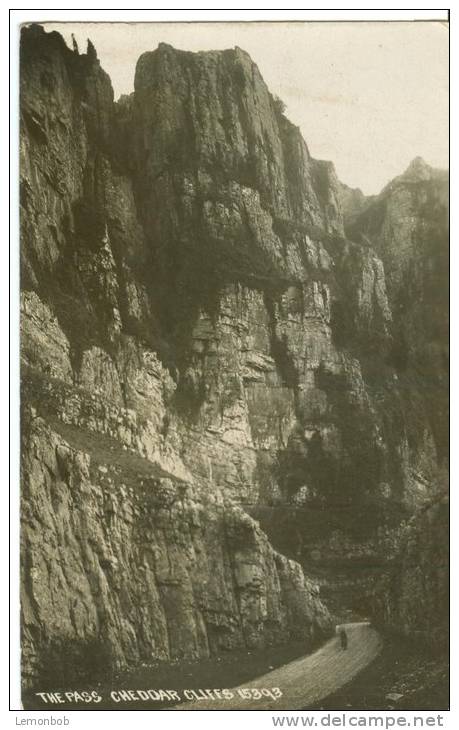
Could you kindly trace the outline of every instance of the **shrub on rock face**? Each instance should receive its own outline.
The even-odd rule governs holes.
[[[281,98],[276,95],[276,96],[273,97],[273,101],[274,107],[276,114],[280,115],[284,115],[287,107],[285,103]]]

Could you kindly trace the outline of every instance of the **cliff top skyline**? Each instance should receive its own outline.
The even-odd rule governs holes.
[[[368,195],[377,193],[416,157],[422,156],[432,167],[448,167],[448,35],[442,23],[427,23],[191,23],[43,23],[46,31],[57,30],[72,48],[72,32],[84,53],[88,36],[95,46],[102,66],[111,77],[116,98],[132,92],[136,63],[142,53],[153,50],[161,43],[167,43],[178,49],[193,51],[220,50],[236,46],[244,49],[258,66],[268,88],[285,102],[287,118],[299,126],[313,157],[333,161],[339,178],[347,185],[358,188]]]

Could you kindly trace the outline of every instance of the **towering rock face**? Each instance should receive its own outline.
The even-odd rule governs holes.
[[[318,586],[302,572],[319,574],[339,563],[372,565],[394,552],[401,520],[431,495],[438,471],[436,436],[428,414],[421,414],[417,439],[410,439],[410,406],[403,394],[394,357],[394,321],[382,261],[370,245],[344,237],[342,190],[331,164],[312,159],[298,129],[288,121],[248,55],[239,49],[193,54],[162,45],[138,59],[134,93],[114,104],[112,89],[92,47],[83,55],[70,51],[60,36],[33,26],[23,30],[21,53],[21,171],[23,426],[23,590],[24,664],[31,677],[48,652],[72,643],[102,641],[119,665],[146,659],[206,655],[239,645],[260,646],[296,635],[311,643],[329,630],[330,619],[318,597]]]
[[[342,199],[345,210],[345,227],[348,235],[364,244],[370,242],[384,262],[387,289],[393,315],[393,339],[391,360],[396,370],[401,395],[405,406],[408,441],[412,452],[419,454],[420,459],[413,464],[419,478],[425,478],[426,432],[435,447],[437,469],[431,473],[431,498],[402,530],[393,565],[377,589],[373,607],[377,620],[395,632],[415,639],[437,650],[448,651],[448,589],[449,513],[447,496],[448,482],[448,344],[448,295],[449,236],[448,223],[449,180],[446,172],[431,168],[420,158],[415,158],[404,173],[389,183],[378,197],[364,198],[359,191],[342,190]]]
[[[41,676],[46,662],[81,661],[86,654],[120,666],[139,661],[204,656],[237,647],[260,647],[297,637],[310,647],[329,631],[330,619],[318,596],[318,588],[293,561],[275,552],[257,525],[238,505],[254,489],[250,481],[255,459],[243,399],[227,395],[228,406],[195,423],[195,389],[177,381],[182,362],[164,335],[166,307],[159,308],[163,271],[155,271],[156,239],[139,213],[136,199],[146,182],[129,174],[118,153],[124,107],[116,112],[110,83],[93,52],[81,56],[68,50],[61,37],[34,27],[23,31],[21,54],[21,155],[23,431],[22,468],[23,665],[26,682]],[[245,301],[260,306],[252,292],[241,287],[228,292],[227,316],[221,315],[222,354],[229,359],[225,370],[217,379],[231,390],[231,360],[243,334],[234,333],[236,315],[248,329]],[[192,341],[197,350],[210,339],[211,327],[205,315],[196,311]],[[180,298],[172,276],[170,302]],[[177,204],[172,193],[168,206]]]
[[[449,178],[447,172],[431,168],[420,158],[416,158],[402,175],[390,182],[378,197],[366,200],[357,213],[355,206],[350,208],[346,226],[349,235],[357,240],[370,240],[384,263],[387,288],[394,319],[393,361],[403,385],[403,390],[411,400],[410,407],[421,413],[420,422],[427,416],[440,462],[446,462],[448,451],[448,298],[449,235],[448,214]],[[413,440],[421,435],[413,433]]]

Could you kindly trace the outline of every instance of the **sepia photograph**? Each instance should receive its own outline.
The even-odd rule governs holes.
[[[19,68],[20,376],[20,654],[22,703],[25,710],[199,711],[448,711],[449,703],[449,22],[57,22],[44,10],[43,22],[24,22],[17,30]]]

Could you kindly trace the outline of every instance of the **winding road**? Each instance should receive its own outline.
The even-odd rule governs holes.
[[[315,704],[348,683],[374,659],[378,656],[382,648],[382,640],[378,633],[368,622],[344,624],[348,638],[348,649],[342,650],[339,637],[335,636],[314,653],[298,659],[241,686],[231,689],[233,697],[229,699],[202,699],[181,704],[169,709],[185,711],[207,710],[299,710]],[[282,692],[282,696],[276,699],[266,694],[266,690],[272,690],[278,687]]]

